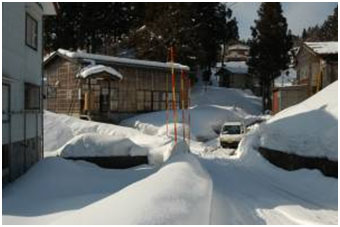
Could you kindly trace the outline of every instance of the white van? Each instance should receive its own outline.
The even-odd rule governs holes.
[[[238,145],[241,140],[245,134],[246,130],[244,125],[240,122],[227,122],[221,127],[220,136],[220,143],[223,148],[237,148]]]

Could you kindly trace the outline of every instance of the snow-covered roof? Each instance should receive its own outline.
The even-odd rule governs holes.
[[[242,44],[234,44],[236,45],[232,45],[228,47],[228,50],[249,50],[249,46]]]
[[[43,14],[46,15],[55,15],[57,14],[58,6],[59,8],[58,3],[54,2],[40,2],[39,4],[42,6],[43,10]]]
[[[225,68],[231,72],[237,74],[247,74],[248,72],[248,66],[245,61],[230,61],[225,63]]]
[[[74,52],[67,50],[62,49],[58,49],[55,53],[48,57],[44,60],[45,64],[51,59],[58,54],[59,55],[74,59],[87,60],[92,60],[102,62],[108,62],[118,64],[122,64],[135,65],[147,67],[160,68],[169,68],[169,70],[172,66],[176,69],[183,70],[191,70],[188,66],[177,63],[151,61],[145,60],[141,60],[125,58],[116,57],[104,55],[95,54],[91,54],[83,52]]]
[[[92,75],[104,72],[108,73],[108,74],[112,75],[113,78],[121,80],[123,79],[123,75],[116,70],[114,68],[102,65],[90,65],[90,66],[83,68],[77,75],[77,77],[86,78]]]
[[[330,42],[305,42],[304,44],[308,47],[314,52],[321,55],[326,54],[337,54],[338,52],[338,42],[332,41]]]

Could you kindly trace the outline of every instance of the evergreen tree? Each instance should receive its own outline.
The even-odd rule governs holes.
[[[303,41],[306,40],[307,36],[307,32],[305,28],[304,27],[302,34],[302,39]]]
[[[323,41],[337,41],[338,39],[338,7],[336,7],[333,12],[333,14],[328,16],[328,17],[323,23],[320,27],[319,25],[308,27],[308,30],[304,29],[302,35],[302,41],[316,42]]]
[[[113,3],[93,3],[89,2],[79,3],[68,3],[59,3],[60,9],[56,17],[45,17],[44,22],[45,27],[44,32],[45,51],[49,52],[58,48],[62,48],[74,50],[79,49],[86,49],[88,52],[97,53],[107,52],[107,50],[113,43],[117,43],[122,36],[128,33],[131,28],[138,25],[142,16],[141,12],[143,12],[140,6],[137,7],[137,3],[111,2]]]
[[[338,7],[336,7],[333,12],[333,15],[328,16],[327,20],[325,21],[321,27],[319,32],[320,38],[323,41],[337,41],[338,39]]]
[[[220,50],[220,45],[233,37],[237,37],[237,27],[236,20],[231,18],[231,10],[227,11],[226,6],[220,3],[147,3],[145,13],[144,26],[136,30],[131,37],[131,43],[137,51],[137,57],[140,58],[163,61],[167,59],[167,48],[171,45],[176,46],[176,60],[184,64],[191,65],[199,64],[203,66],[208,67],[216,62],[218,54]]]
[[[252,39],[250,43],[250,59],[248,63],[249,67],[249,71],[258,77],[262,88],[263,110],[271,109],[271,91],[274,79],[280,75],[280,71],[286,68],[290,60],[288,53],[292,46],[291,35],[290,31],[287,31],[287,23],[285,18],[282,14],[281,4],[270,2],[268,3],[262,3],[258,11],[259,19],[255,21],[255,27],[252,27]]]

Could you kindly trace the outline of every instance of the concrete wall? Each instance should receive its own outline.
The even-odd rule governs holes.
[[[10,120],[2,125],[2,132],[3,146],[9,146],[9,180],[15,179],[26,169],[41,157],[42,135],[42,121],[41,108],[33,111],[26,111],[24,106],[25,100],[25,83],[33,84],[41,87],[42,77],[42,20],[43,10],[39,4],[35,3],[7,3],[2,4],[3,8],[2,13],[2,30],[3,28],[2,52],[3,56],[2,61],[3,68],[2,75],[2,83],[10,87],[9,101],[10,109]],[[38,22],[37,51],[26,45],[25,37],[26,17],[27,13]]]

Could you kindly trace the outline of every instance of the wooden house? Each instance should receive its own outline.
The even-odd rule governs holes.
[[[55,15],[57,10],[58,5],[51,2],[3,2],[2,9],[2,78],[2,167],[3,185],[10,181],[14,180],[25,172],[35,163],[43,157],[43,149],[42,98],[41,94],[42,82],[42,56],[43,44],[42,39],[43,21],[43,17],[49,15]]]
[[[227,48],[227,52],[225,57],[225,61],[247,61],[249,54],[249,46],[242,44],[233,44],[235,45],[231,45]]]
[[[250,77],[248,73],[248,67],[245,61],[230,61],[225,63],[223,67],[216,73],[219,77],[219,86],[223,87],[234,88],[238,88],[243,89],[250,88],[251,84]]]
[[[294,51],[296,56],[293,62],[295,65],[295,70],[291,69],[297,75],[292,75],[294,79],[294,83],[286,83],[282,82],[282,86],[278,86],[282,78],[278,78],[278,83],[273,90],[273,95],[272,110],[274,114],[284,109],[303,101],[331,83],[338,79],[338,70],[337,55],[338,51],[337,42],[304,42],[301,47],[297,49],[295,48],[291,51]]]
[[[176,77],[175,83],[176,99],[176,104],[177,108],[181,107],[181,99],[185,100],[184,93],[181,97],[181,75],[187,75],[189,70],[187,66],[176,64],[123,58],[94,54],[75,52],[60,49],[45,59],[44,64],[45,86],[46,87],[45,94],[46,98],[45,105],[45,109],[58,113],[62,113],[76,116],[81,118],[100,121],[116,122],[139,113],[164,110],[172,103],[171,71],[173,67]],[[184,85],[188,85],[187,81],[183,80]]]
[[[314,94],[331,83],[338,79],[338,46],[337,42],[306,42],[300,47],[296,57],[296,66],[295,66],[297,73],[297,85],[308,85],[308,95],[310,96]]]

